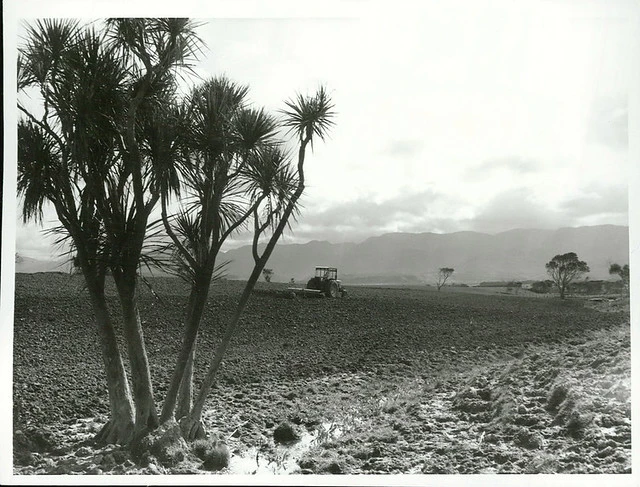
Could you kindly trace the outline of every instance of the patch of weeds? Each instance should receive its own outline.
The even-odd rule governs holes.
[[[192,452],[199,458],[204,461],[204,458],[211,445],[211,440],[207,439],[201,439],[191,442],[191,448]]]
[[[368,441],[373,442],[380,442],[390,444],[397,443],[399,439],[399,435],[392,429],[388,427],[384,427],[374,432],[369,436]]]
[[[375,445],[370,447],[366,445],[360,445],[355,447],[350,450],[350,454],[355,458],[362,460],[367,460],[371,458],[377,458],[382,456],[382,451],[379,445]]]
[[[419,410],[421,404],[423,400],[423,396],[427,391],[425,385],[420,381],[410,381],[402,385],[395,394],[386,396],[378,400],[377,407],[380,411],[388,414],[392,414],[402,410],[411,411]]]
[[[382,402],[381,407],[382,412],[390,414],[394,413],[400,409],[403,404],[397,397],[384,399]]]
[[[316,468],[316,473],[333,474],[344,474],[349,473],[349,468],[346,462],[343,458],[340,458],[338,454],[334,452],[324,452],[318,462]]]
[[[309,454],[306,454],[298,460],[298,464],[301,469],[308,470],[312,472],[315,472],[317,468],[317,460]]]
[[[333,422],[328,424],[320,424],[316,429],[317,434],[316,435],[315,441],[317,445],[324,445],[330,443],[335,438],[340,435],[341,431],[340,426],[336,423]]]
[[[162,455],[158,457],[164,465],[171,466],[175,466],[179,463],[185,460],[186,456],[184,447],[184,443],[172,443],[162,450]],[[114,456],[115,459],[115,453]]]
[[[324,464],[320,468],[320,473],[339,474],[343,474],[347,473],[345,464],[342,462],[336,460],[332,460]]]
[[[304,454],[298,461],[300,469],[319,474],[342,474],[349,473],[349,467],[344,459],[340,457],[337,452],[325,450],[321,452],[315,451],[312,450]]]
[[[229,465],[230,455],[228,446],[214,437],[213,438],[196,440],[191,445],[191,449],[195,455],[203,461],[203,467],[208,470],[213,471],[221,470]]]
[[[325,442],[318,445],[320,449],[321,448],[327,450],[331,450],[337,448],[339,444],[339,442],[331,440]]]

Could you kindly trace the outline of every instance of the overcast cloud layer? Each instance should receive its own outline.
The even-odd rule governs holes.
[[[636,39],[624,7],[629,2],[474,2],[431,2],[415,11],[380,6],[349,18],[262,19],[209,19],[200,32],[209,49],[196,71],[203,77],[222,74],[251,86],[251,100],[274,111],[298,92],[311,92],[320,84],[327,85],[338,111],[335,127],[326,143],[317,143],[307,160],[307,189],[301,216],[284,241],[303,242],[316,239],[336,242],[357,241],[386,232],[444,232],[471,230],[492,233],[513,229],[628,223],[628,110],[630,79],[629,48]],[[16,252],[33,257],[51,257],[51,248],[35,226],[18,224]],[[245,243],[247,235],[239,235],[227,248]],[[46,219],[55,224],[51,211]]]

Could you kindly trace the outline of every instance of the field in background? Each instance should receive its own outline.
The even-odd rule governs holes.
[[[350,287],[347,299],[290,299],[284,291],[288,285],[259,283],[209,400],[208,429],[224,435],[238,459],[256,447],[275,470],[286,463],[273,443],[273,429],[285,420],[316,439],[296,461],[294,471],[305,473],[444,473],[553,471],[570,472],[625,472],[630,468],[629,322],[628,302],[603,310],[582,299],[559,300],[485,293],[497,288],[442,288]],[[149,467],[134,465],[121,449],[116,462],[105,461],[105,451],[77,452],[87,434],[98,428],[108,410],[99,346],[80,278],[61,274],[17,274],[14,331],[14,458],[17,473],[122,472],[150,473]],[[181,339],[183,307],[187,296],[187,286],[169,277],[148,279],[159,300],[142,284],[140,304],[155,388],[159,401],[165,390]],[[196,365],[197,383],[244,283],[222,280],[214,289],[204,317]],[[183,462],[165,471],[169,473],[200,472],[202,466]],[[109,300],[117,311],[114,289],[109,290]],[[70,428],[81,429],[85,436],[69,435]]]

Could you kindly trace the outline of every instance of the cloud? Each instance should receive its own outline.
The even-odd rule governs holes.
[[[458,229],[455,220],[448,218],[442,219],[439,215],[455,210],[455,203],[451,197],[432,189],[426,189],[422,191],[405,193],[377,202],[368,197],[361,197],[354,200],[332,205],[322,210],[314,211],[311,207],[303,208],[300,220],[292,225],[292,232],[287,232],[283,243],[305,242],[312,240],[327,240],[334,243],[347,242],[357,242],[373,236],[391,232],[399,232],[454,231]],[[235,245],[248,242],[246,235],[241,235],[234,240]]]
[[[467,175],[475,178],[485,173],[505,169],[517,174],[524,175],[536,172],[540,169],[541,164],[535,160],[518,156],[509,156],[505,157],[485,160],[469,169]]]
[[[628,146],[628,102],[627,97],[622,96],[597,97],[592,104],[588,119],[587,132],[587,141],[594,142],[615,149],[626,149]]]
[[[403,157],[408,156],[412,156],[418,154],[422,148],[422,142],[418,140],[393,140],[383,149],[382,154],[392,156],[399,156]]]
[[[577,218],[601,214],[616,214],[626,216],[628,215],[628,187],[619,185],[602,187],[598,185],[591,185],[585,189],[584,195],[568,200],[561,204],[561,209],[573,217]]]
[[[514,188],[498,194],[476,213],[475,217],[459,222],[461,226],[472,230],[490,233],[495,233],[517,228],[556,228],[570,226],[605,224],[619,224],[624,225],[628,224],[627,190],[621,186],[609,186],[603,187],[591,186],[580,196],[566,200],[555,206],[540,198],[531,189],[524,187]]]
[[[46,260],[54,258],[59,258],[67,249],[55,243],[58,237],[50,234],[45,230],[32,224],[28,225],[19,224],[16,229],[16,252],[20,255],[33,258]]]
[[[533,189],[525,186],[520,186],[498,193],[485,204],[480,206],[432,189],[402,194],[386,200],[377,202],[365,197],[334,205],[319,211],[314,211],[310,208],[303,209],[300,220],[292,225],[292,229],[285,234],[281,243],[304,243],[311,240],[329,241],[333,243],[350,242],[359,242],[373,236],[394,232],[421,233],[425,232],[448,233],[459,231],[475,231],[493,234],[517,228],[533,228],[550,229],[586,225],[611,224],[628,225],[626,204],[627,192],[623,186],[589,186],[579,196],[557,203],[539,197]],[[228,248],[251,243],[248,234],[242,234],[233,239]]]
[[[488,233],[496,233],[516,228],[555,228],[566,224],[563,215],[549,207],[544,201],[537,200],[530,189],[521,187],[508,190],[497,195],[478,211],[475,216],[463,223],[468,229]]]
[[[313,238],[331,239],[329,236],[340,241],[349,241],[391,231],[414,231],[418,223],[423,224],[428,211],[429,206],[437,200],[441,200],[444,196],[432,190],[426,190],[421,192],[405,194],[380,202],[374,202],[367,198],[362,197],[352,201],[332,206],[322,211],[305,213],[302,221],[295,229],[295,235],[302,238],[316,236]]]

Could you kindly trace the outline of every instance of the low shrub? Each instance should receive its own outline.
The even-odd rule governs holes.
[[[278,425],[278,427],[274,431],[273,436],[275,443],[287,443],[294,442],[300,439],[300,435],[296,429],[290,422],[284,421]]]
[[[194,454],[203,461],[203,467],[208,470],[213,471],[221,470],[229,465],[230,455],[227,445],[214,436],[212,438],[196,440],[191,444],[191,448]]]
[[[551,291],[553,285],[552,281],[546,280],[544,281],[539,281],[532,283],[530,289],[532,292],[541,294],[548,293]]]

